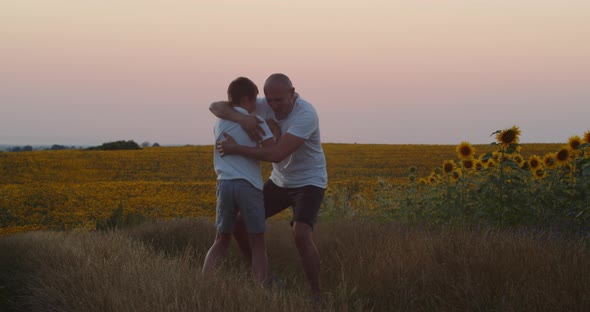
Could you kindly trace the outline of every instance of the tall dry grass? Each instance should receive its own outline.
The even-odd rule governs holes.
[[[315,236],[322,259],[322,280],[325,302],[321,308],[330,311],[372,310],[378,311],[588,311],[590,306],[590,248],[587,241],[542,233],[484,228],[409,227],[405,225],[336,221],[317,225]],[[30,232],[0,238],[0,283],[11,287],[6,297],[12,300],[0,307],[21,311],[300,311],[314,308],[307,299],[307,288],[287,221],[269,222],[267,237],[270,264],[274,273],[287,282],[281,289],[262,289],[253,284],[235,249],[229,255],[216,276],[204,277],[199,273],[205,253],[213,239],[214,229],[207,220],[178,220],[143,225],[134,228],[107,232]]]

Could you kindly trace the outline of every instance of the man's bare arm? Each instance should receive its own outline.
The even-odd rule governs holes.
[[[211,104],[209,110],[217,117],[221,119],[233,121],[239,123],[253,141],[260,141],[265,132],[259,124],[263,121],[258,120],[255,116],[242,114],[231,107],[228,101],[219,101]]]
[[[226,140],[222,142],[217,142],[217,148],[221,155],[239,154],[246,157],[269,162],[274,162],[276,163],[281,161],[297,150],[305,141],[303,138],[300,138],[289,133],[284,134],[278,142],[273,146],[253,147],[249,147],[236,144],[235,140],[230,136],[224,133]]]

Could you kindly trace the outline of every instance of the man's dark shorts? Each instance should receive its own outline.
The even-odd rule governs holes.
[[[292,206],[293,214],[293,218],[291,221],[291,226],[295,222],[299,222],[307,224],[313,227],[317,220],[317,216],[324,197],[325,189],[315,186],[306,186],[295,188],[283,188],[278,186],[269,179],[264,185],[263,193],[266,219]]]

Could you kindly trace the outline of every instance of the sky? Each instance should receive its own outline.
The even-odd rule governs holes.
[[[430,144],[490,143],[492,131],[518,125],[522,131],[521,142],[566,142],[571,135],[582,135],[590,125],[590,1],[504,0],[414,0],[400,1],[296,0],[257,0],[253,1],[207,0],[192,1],[160,0],[3,0],[0,4],[0,144],[44,144],[93,145],[116,140],[148,141],[163,144],[213,144],[212,128],[216,118],[207,110],[210,102],[226,99],[227,85],[238,76],[250,77],[261,89],[266,76],[278,72],[288,74],[300,96],[313,104],[319,114],[322,141],[341,143]]]

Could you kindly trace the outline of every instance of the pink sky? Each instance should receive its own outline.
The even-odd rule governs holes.
[[[313,103],[319,113],[323,142],[454,144],[466,140],[476,143],[487,143],[491,132],[517,124],[523,129],[523,142],[565,142],[569,136],[590,130],[590,1],[507,1],[434,1],[269,1],[168,1],[122,0],[118,1],[10,0],[0,4],[0,144],[93,144],[122,139],[170,144],[212,144],[213,116],[206,110],[210,102],[224,98],[228,83],[238,76],[247,76],[261,86],[269,73],[282,72],[290,76],[301,96]]]

